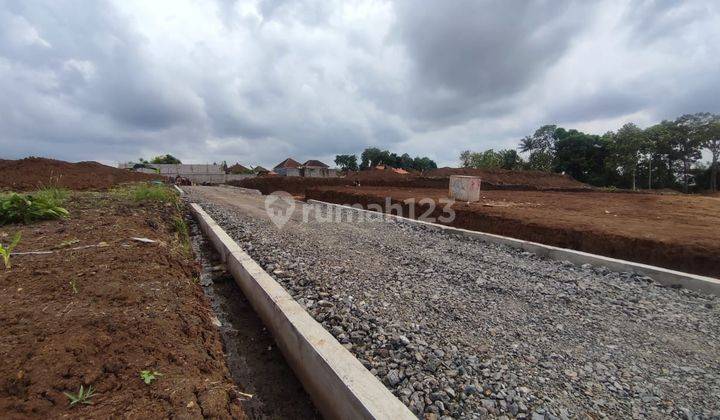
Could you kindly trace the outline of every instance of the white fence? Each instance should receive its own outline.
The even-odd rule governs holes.
[[[225,174],[221,165],[213,164],[149,164],[146,165],[158,169],[161,175],[171,178],[178,176],[187,178],[194,183],[204,183],[221,184],[236,180],[240,180],[254,177],[254,174]],[[117,166],[122,169],[131,169],[133,165],[124,163]],[[141,169],[140,171],[155,173],[146,169]]]

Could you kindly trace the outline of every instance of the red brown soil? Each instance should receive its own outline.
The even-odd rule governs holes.
[[[340,178],[265,177],[258,177],[229,182],[230,184],[242,187],[260,190],[264,194],[269,194],[276,191],[285,191],[297,196],[304,196],[308,189],[325,186],[355,186],[359,184],[363,186],[443,189],[449,186],[449,176],[455,174],[477,175],[482,178],[484,189],[533,190],[592,191],[591,187],[564,175],[534,171],[524,171],[490,170],[442,168],[420,175],[412,173],[408,174],[398,174],[388,170],[370,170],[355,172],[348,172],[347,176]]]
[[[716,198],[682,195],[618,194],[602,192],[555,192],[487,190],[482,192],[482,201],[478,203],[455,203],[456,219],[449,225],[496,234],[623,259],[704,275],[720,277],[720,200]],[[364,187],[324,187],[307,190],[306,198],[342,204],[384,204],[386,197],[391,197],[393,202],[401,203],[408,198],[447,198],[447,190]],[[415,214],[422,214],[426,208],[418,205]],[[438,206],[432,216],[441,215],[442,206]],[[409,214],[405,205],[404,214]]]
[[[404,180],[417,178],[420,176],[414,173],[403,174],[399,174],[391,170],[373,169],[358,171],[350,171],[346,174],[347,179],[360,181],[379,180]]]
[[[497,186],[510,185],[518,186],[519,185],[535,187],[530,189],[549,189],[572,188],[589,188],[589,186],[566,175],[539,171],[492,169],[454,168],[445,167],[425,172],[423,176],[447,178],[452,175],[462,175],[477,176],[481,178],[483,182],[489,183]]]
[[[49,186],[66,188],[74,190],[104,190],[121,183],[153,180],[162,178],[155,175],[140,173],[112,167],[95,162],[84,162],[72,163],[51,159],[31,157],[25,159],[0,161],[0,190],[27,191]]]
[[[259,177],[249,178],[237,181],[230,181],[229,184],[240,187],[259,190],[266,195],[276,191],[285,191],[294,195],[303,196],[307,188],[312,188],[320,186],[334,186],[353,185],[343,178],[309,178],[295,177],[273,176],[263,176]]]
[[[0,355],[0,412],[3,418],[194,418],[202,417],[231,418],[244,417],[224,360],[222,346],[203,292],[195,279],[197,266],[182,249],[168,221],[176,214],[169,206],[127,204],[97,193],[78,193],[67,204],[72,217],[66,220],[49,221],[28,225],[11,225],[0,228],[0,239],[4,244],[17,230],[23,234],[16,252],[57,249],[53,254],[12,256],[12,269],[0,269]],[[97,392],[90,405],[70,406],[64,392],[76,393],[81,384],[94,387]],[[163,374],[149,386],[138,377],[141,370],[153,370]],[[158,241],[148,244],[132,241],[130,237],[145,237]],[[107,245],[74,250],[69,248],[102,243]],[[71,281],[75,283],[78,293],[73,292]]]

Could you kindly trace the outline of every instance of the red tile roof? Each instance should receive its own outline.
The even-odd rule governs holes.
[[[303,166],[310,167],[317,167],[328,168],[329,166],[323,163],[318,160],[307,160],[303,165]]]
[[[250,172],[250,170],[242,165],[238,163],[235,164],[227,168],[226,171],[228,173],[237,174],[241,174]]]
[[[300,163],[291,158],[288,158],[283,161],[274,167],[275,168],[298,168],[302,165]]]

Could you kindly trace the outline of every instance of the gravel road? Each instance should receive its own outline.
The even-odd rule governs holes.
[[[416,224],[382,222],[302,223],[293,219],[280,230],[263,214],[262,197],[243,195],[228,188],[192,187],[189,198],[199,203],[230,235],[420,418],[528,418],[535,419],[576,418],[720,418],[720,299],[686,290],[661,287],[645,277],[546,259],[507,247],[482,243],[474,239],[444,234]]]

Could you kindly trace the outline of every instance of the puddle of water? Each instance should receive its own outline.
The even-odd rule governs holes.
[[[235,282],[231,274],[227,272],[218,255],[200,231],[196,223],[192,220],[189,224],[193,251],[202,266],[200,282],[220,325],[219,330],[222,340],[227,364],[232,378],[241,391],[254,396],[243,403],[243,408],[247,416],[252,419],[283,418],[301,418],[306,419],[321,418],[301,385],[275,345],[273,339]]]

